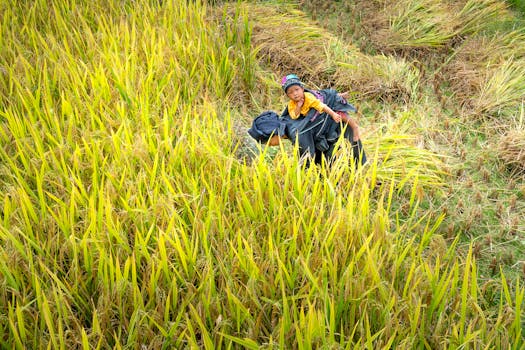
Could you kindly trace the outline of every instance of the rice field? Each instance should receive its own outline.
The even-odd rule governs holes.
[[[371,164],[353,171],[347,145],[341,141],[338,159],[331,168],[303,166],[293,149],[256,147],[249,161],[238,155],[246,136],[239,132],[259,111],[247,111],[266,100],[271,108],[280,102],[275,81],[259,60],[260,48],[254,44],[259,19],[250,17],[244,4],[173,0],[163,1],[41,0],[33,1],[0,1],[0,206],[0,347],[20,349],[241,349],[280,349],[501,348],[522,349],[525,345],[522,279],[498,270],[490,280],[480,279],[476,245],[458,255],[459,231],[448,242],[440,233],[447,215],[427,207],[427,197],[446,198],[451,174],[444,155],[422,146],[412,125],[426,117],[417,109],[410,109],[369,127],[365,141]],[[371,58],[359,82],[376,81],[390,61],[408,69],[401,60]],[[334,41],[344,53],[336,58],[338,72],[355,69],[350,52],[361,53]],[[418,76],[411,70],[410,94]]]

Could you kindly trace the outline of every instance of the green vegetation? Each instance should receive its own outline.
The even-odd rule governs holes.
[[[521,0],[509,0],[510,3],[517,9],[523,13],[525,13],[525,1]]]
[[[101,349],[242,348],[369,348],[525,348],[523,265],[524,244],[523,129],[523,32],[494,30],[513,16],[499,1],[462,1],[450,33],[419,10],[427,1],[405,0],[414,13],[376,11],[382,0],[361,6],[343,1],[325,4],[324,21],[315,22],[322,14],[298,11],[297,2],[233,3],[194,1],[124,1],[43,0],[32,2],[6,1],[0,2],[0,213],[0,347],[5,348]],[[276,80],[283,72],[303,73],[309,85],[351,90],[360,108],[366,148],[372,162],[362,169],[352,170],[347,143],[341,142],[336,162],[331,168],[303,166],[290,144],[273,150],[253,144],[244,131],[251,119],[263,109],[280,109],[284,100]],[[372,22],[386,38],[401,37],[390,45],[381,45],[381,37],[367,37]],[[494,55],[476,56],[476,46],[495,45]],[[335,30],[349,15],[364,27],[344,26],[344,31]],[[347,16],[325,14],[337,7]],[[413,23],[425,24],[413,33]],[[494,14],[505,11],[505,19]]]

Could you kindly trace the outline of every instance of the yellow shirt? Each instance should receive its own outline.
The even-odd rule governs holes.
[[[304,102],[301,108],[300,113],[302,115],[306,115],[311,108],[313,108],[320,112],[327,106],[312,94],[308,92],[304,92]],[[294,100],[290,100],[288,104],[288,110],[289,114],[292,119],[297,119],[300,115],[295,115],[295,111],[297,104]]]

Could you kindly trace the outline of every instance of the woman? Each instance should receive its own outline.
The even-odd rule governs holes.
[[[288,104],[280,116],[271,111],[267,111],[255,118],[248,133],[257,141],[266,143],[272,146],[278,145],[282,139],[297,140],[301,157],[305,156],[313,159],[316,164],[321,164],[323,158],[330,162],[335,145],[342,132],[344,137],[351,142],[353,155],[356,166],[366,164],[366,156],[358,133],[357,124],[348,116],[347,112],[356,112],[356,108],[347,101],[344,94],[338,94],[336,90],[326,89],[319,91],[304,89],[307,93],[311,94],[329,108],[325,109],[310,108],[302,114],[293,118],[290,114],[289,108],[293,108]],[[282,86],[285,93],[293,85],[302,85],[295,75],[290,75],[283,79]],[[325,111],[336,111],[344,122],[337,122],[333,116]]]

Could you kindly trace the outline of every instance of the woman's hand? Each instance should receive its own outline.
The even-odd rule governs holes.
[[[338,93],[338,95],[344,99],[348,99],[348,98],[350,95],[348,91],[342,93]]]
[[[353,133],[353,141],[355,142],[359,141],[360,137],[359,128],[357,127],[352,129]]]

